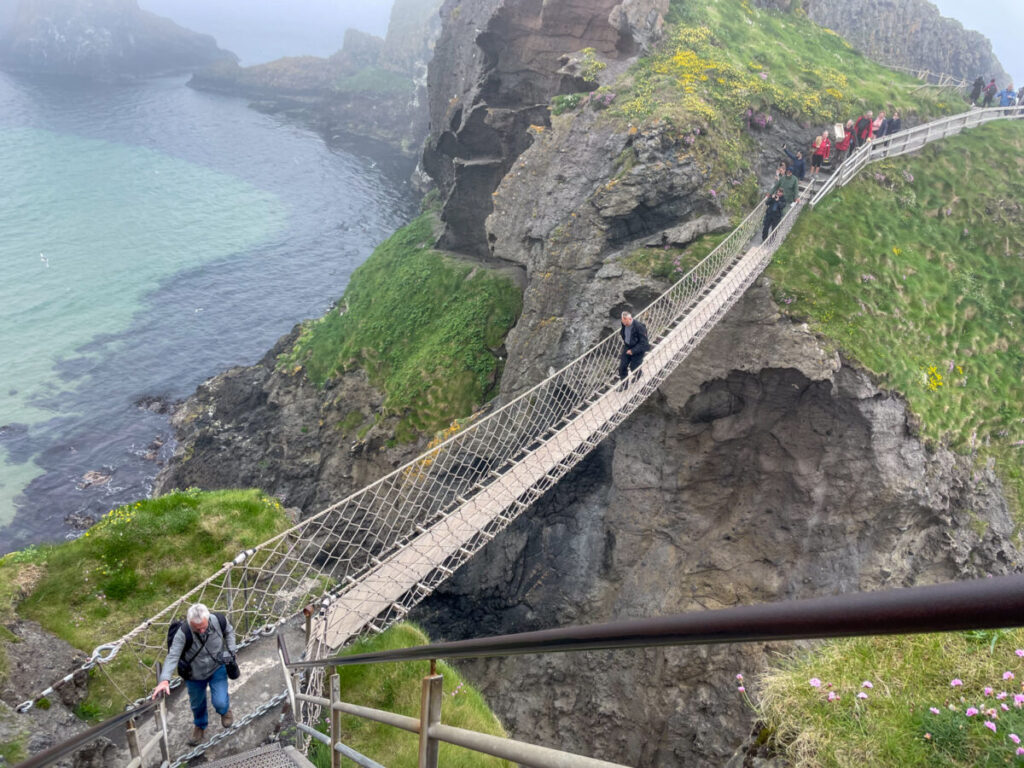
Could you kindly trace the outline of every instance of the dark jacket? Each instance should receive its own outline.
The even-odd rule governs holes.
[[[858,119],[855,125],[855,133],[858,139],[859,144],[865,143],[869,138],[873,138],[873,119],[864,114],[862,117]]]
[[[636,354],[640,354],[644,353],[650,349],[647,330],[644,324],[634,318],[631,325],[632,329],[631,340],[630,344],[625,344],[625,336],[626,328],[625,324],[620,324],[620,335],[622,338],[626,349],[631,350]]]
[[[799,180],[801,180],[805,177],[806,167],[805,158],[798,158],[795,154],[788,151],[788,149],[784,149],[785,154],[790,158],[794,176]]]
[[[784,192],[786,206],[795,201],[799,194],[799,186],[798,181],[795,175],[788,175],[779,179],[768,194],[773,194],[776,190],[781,188]]]
[[[211,613],[207,630],[204,637],[194,633],[185,621],[174,635],[159,680],[169,680],[177,669],[177,664],[185,645],[185,633],[191,633],[192,641],[185,660],[191,660],[192,679],[201,680],[210,678],[223,663],[223,653],[226,649],[233,654],[237,652],[233,627],[227,618],[224,633],[215,614]]]
[[[887,132],[887,136],[898,132],[902,129],[902,122],[901,118],[897,117],[889,120],[888,125]]]

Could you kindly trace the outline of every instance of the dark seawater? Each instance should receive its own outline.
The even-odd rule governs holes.
[[[412,217],[416,204],[406,182],[411,164],[374,146],[332,146],[305,128],[250,110],[243,100],[194,92],[179,77],[129,85],[105,85],[0,75],[0,354],[0,552],[77,534],[68,517],[99,516],[114,507],[145,496],[170,447],[168,417],[138,406],[141,399],[182,400],[207,378],[231,366],[253,364],[298,321],[321,315],[343,291],[351,274],[379,242]],[[81,488],[89,471],[111,476],[108,482]]]

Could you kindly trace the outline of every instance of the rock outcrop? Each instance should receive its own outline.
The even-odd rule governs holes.
[[[687,361],[608,441],[417,609],[413,617],[437,638],[454,639],[940,581],[1004,572],[1020,559],[1012,544],[1013,524],[992,473],[974,471],[969,459],[927,449],[914,435],[913,421],[902,399],[880,389],[805,328],[780,317],[763,280],[744,297]],[[735,674],[760,672],[772,647],[745,645],[514,657],[460,664],[513,735],[634,766],[722,766],[750,731],[752,713],[735,691]]]
[[[595,0],[590,3],[483,0],[468,3],[448,0],[441,9],[444,26],[429,73],[431,131],[424,151],[423,166],[441,191],[446,228],[439,244],[447,249],[486,257],[490,252],[483,223],[492,210],[491,195],[518,157],[532,142],[529,126],[548,127],[548,102],[554,95],[595,89],[598,83],[584,73],[562,70],[572,54],[585,50],[603,65],[627,60],[659,37],[668,0]]]
[[[398,0],[394,3],[386,39],[349,29],[346,33],[342,48],[330,58],[292,57],[244,68],[234,63],[226,63],[198,72],[188,84],[197,89],[243,96],[254,100],[254,106],[264,111],[289,115],[310,125],[325,135],[347,134],[379,140],[411,157],[419,153],[428,128],[426,89],[426,72],[441,25],[438,9],[442,0]]]
[[[187,72],[219,62],[235,62],[234,55],[218,48],[214,38],[184,29],[170,20],[141,10],[136,0],[20,0],[0,16],[0,66],[12,70],[99,78],[140,77]]]
[[[927,0],[865,0],[856,4],[839,0],[804,0],[802,6],[812,20],[839,33],[871,58],[882,63],[912,68],[923,68],[935,73],[951,74],[971,82],[978,76],[995,77],[1002,87],[1011,80],[994,54],[989,40],[979,32],[965,29],[959,21],[942,16],[937,7]]]

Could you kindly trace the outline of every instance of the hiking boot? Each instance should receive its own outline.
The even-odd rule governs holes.
[[[221,721],[222,727],[227,728],[231,727],[234,721],[233,712],[229,709],[225,714],[221,715]]]
[[[203,742],[205,730],[197,726],[194,726],[187,743],[191,746],[195,746]]]

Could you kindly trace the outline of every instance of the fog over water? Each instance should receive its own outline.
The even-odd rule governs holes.
[[[245,66],[286,56],[311,55],[327,57],[341,48],[345,30],[349,27],[380,36],[386,33],[392,0],[299,0],[290,4],[278,0],[149,0],[140,0],[139,5],[144,9],[172,19],[180,25],[215,37],[220,47],[234,52]]]

